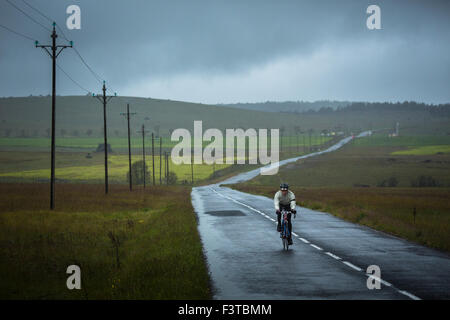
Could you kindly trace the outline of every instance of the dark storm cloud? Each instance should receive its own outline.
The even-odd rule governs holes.
[[[273,99],[328,98],[386,100],[415,98],[430,101],[450,100],[446,88],[450,79],[449,45],[450,1],[243,1],[146,1],[142,0],[116,1],[97,0],[74,1],[26,0],[65,27],[66,11],[68,4],[80,5],[82,17],[82,30],[64,30],[65,34],[72,40],[91,66],[121,93],[170,97],[173,91],[174,98],[211,102],[243,100],[263,100],[271,97],[265,92],[257,93],[267,86],[273,87]],[[30,42],[0,30],[1,47],[0,56],[0,95],[23,95],[49,92],[50,60],[42,50],[35,49]],[[260,69],[290,57],[315,62],[298,70],[305,73],[305,78],[298,79],[296,75],[285,72],[286,77],[301,82],[307,92],[318,92],[313,95],[302,95],[293,88],[276,88],[266,79],[255,76],[244,91],[231,87],[224,91],[208,87],[208,81],[199,81],[199,77],[216,79],[218,87],[240,80],[250,71]],[[49,41],[48,32],[30,21],[7,3],[0,0],[1,23],[27,35],[38,38],[42,44]],[[59,57],[59,64],[90,91],[99,84],[80,62],[72,50],[68,49]],[[366,28],[366,7],[371,4],[380,5],[382,12],[382,30],[370,31]],[[343,64],[347,73],[342,74],[342,69],[331,64],[323,73],[323,78],[307,81],[315,69],[319,69],[329,61]],[[59,85],[61,94],[81,92],[61,74]],[[50,23],[36,14],[20,0],[12,1],[44,24]],[[322,90],[321,83],[327,83],[331,80],[340,82],[334,89]],[[327,61],[308,60],[319,52],[326,52]],[[199,90],[204,95],[188,93],[190,86]],[[285,75],[276,70],[269,74],[276,78]],[[335,61],[334,52],[339,52],[340,59]],[[361,51],[365,56],[363,60],[357,56]],[[418,88],[423,95],[416,96]],[[254,92],[248,97],[244,92]],[[214,96],[208,95],[208,91],[214,92]]]

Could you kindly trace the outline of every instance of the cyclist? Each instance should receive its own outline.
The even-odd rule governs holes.
[[[293,192],[289,190],[289,185],[286,183],[282,183],[280,186],[280,190],[275,194],[274,199],[274,204],[277,216],[277,222],[278,220],[277,228],[277,232],[281,232],[281,211],[284,210],[289,211],[287,216],[289,233],[292,234],[291,213],[296,214],[296,207],[295,196]],[[291,235],[288,241],[289,245],[293,244]]]

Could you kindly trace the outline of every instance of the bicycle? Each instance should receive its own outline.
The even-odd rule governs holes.
[[[283,210],[281,214],[282,214],[281,225],[281,229],[280,236],[282,240],[283,248],[285,251],[289,250],[289,239],[291,236],[288,226],[288,214],[289,212],[285,210]]]

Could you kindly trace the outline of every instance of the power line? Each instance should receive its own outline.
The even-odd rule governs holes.
[[[85,60],[78,51],[75,47],[73,48],[75,52],[78,56],[82,62],[88,69],[97,80],[101,83],[102,83],[102,78],[89,66]]]
[[[93,70],[83,57],[79,52],[75,46],[73,48],[76,54],[77,54],[81,61],[95,78],[102,84],[103,80],[101,76]],[[42,27],[47,31],[52,32],[52,31],[37,21],[27,13],[12,3],[8,0],[4,0],[9,4],[19,11],[31,20]],[[53,22],[54,20],[40,10],[30,4],[26,0],[22,0],[24,4],[36,12],[49,21]],[[34,41],[35,39],[19,33],[10,29],[5,26],[1,25],[4,28],[9,31],[26,38]],[[61,33],[62,36],[65,40],[70,42],[68,38],[66,37],[62,28],[55,22],[56,26]],[[81,87],[77,82],[71,79],[77,86]]]
[[[117,91],[113,88],[111,87],[109,83],[108,84],[109,87],[106,89],[108,90],[112,93],[116,94]]]
[[[76,85],[81,89],[88,93],[90,93],[90,91],[86,89],[82,86],[69,75],[59,64],[56,64],[57,66],[66,76],[68,78]],[[1,27],[10,32],[20,36],[26,39],[34,41],[36,40],[28,36],[18,32],[5,26],[0,24],[0,28]]]
[[[34,39],[28,36],[13,30],[14,29],[11,29],[5,26],[0,24],[0,27],[4,28],[4,29],[22,37],[33,41],[36,41],[36,39]]]
[[[22,0],[26,5],[38,13],[45,18],[51,22],[55,21],[54,20],[50,18],[39,10],[24,0]]]
[[[27,5],[27,6],[35,11],[50,22],[54,22],[55,20],[46,15],[41,11],[35,7],[29,4],[27,1],[23,0],[21,1]],[[58,28],[61,33],[63,38],[67,41],[70,41],[65,35],[62,28],[56,23],[57,28]]]
[[[39,25],[43,28],[49,32],[52,32],[52,30],[51,30],[36,20],[27,13],[8,0],[4,0],[27,17],[32,21],[35,23]]]
[[[102,83],[103,78],[99,76],[87,63],[75,47],[72,49],[74,49],[76,53],[79,57],[82,62],[100,83]],[[26,1],[22,0],[23,3],[46,19],[51,22],[55,21],[54,20],[40,10],[30,4]],[[61,28],[56,22],[56,26],[61,33],[62,37],[67,41],[70,42],[70,41],[66,36],[64,33],[63,28]],[[9,2],[9,0],[5,1]],[[20,10],[19,8],[16,9]],[[51,31],[48,29],[47,29],[47,30]]]
[[[90,91],[86,89],[82,86],[69,75],[59,64],[56,64],[57,66],[60,70],[61,71],[76,85],[81,89],[88,93],[90,93]]]
[[[24,0],[21,1],[28,6],[30,8],[35,11],[50,22],[54,22],[55,20],[51,18],[35,7],[31,5],[26,1]],[[65,36],[63,29],[56,23],[57,28],[58,28],[61,33],[63,38],[67,41],[71,41]]]
[[[82,62],[100,83],[102,83],[103,78],[99,76],[87,63],[75,47],[72,49],[74,49],[76,53],[79,57]],[[22,0],[27,6],[34,10],[42,16],[51,22],[55,21],[35,7],[31,5],[26,1]],[[56,22],[56,26],[61,33],[62,37],[67,41],[71,41],[65,36],[63,29]]]
[[[57,28],[58,28],[61,33],[63,37],[66,41],[70,42],[70,41],[65,35],[62,28],[59,26],[60,25],[56,23]]]

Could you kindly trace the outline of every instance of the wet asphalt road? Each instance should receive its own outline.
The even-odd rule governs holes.
[[[297,207],[297,218],[293,220],[293,245],[289,251],[283,251],[282,244],[276,229],[276,217],[273,206],[273,200],[265,197],[252,195],[215,184],[194,188],[192,192],[192,202],[199,220],[198,228],[203,244],[212,280],[215,299],[450,299],[450,256],[446,254],[382,233],[366,227],[346,222],[329,214],[300,207]],[[367,282],[369,278],[365,271],[369,265],[378,265],[381,271],[381,289],[368,289]],[[259,170],[242,174],[221,183],[232,183],[245,181],[259,174]],[[347,138],[326,151],[335,150],[351,140]],[[296,158],[280,164],[298,160]]]

